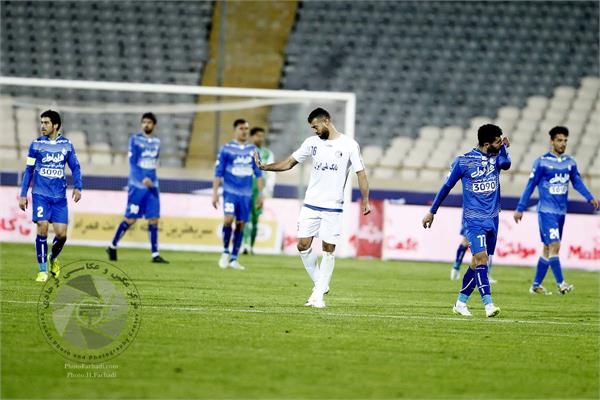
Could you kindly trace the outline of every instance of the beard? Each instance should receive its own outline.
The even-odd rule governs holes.
[[[330,132],[329,131],[327,128],[323,128],[322,132],[318,135],[321,140],[327,140],[329,137]]]
[[[490,154],[498,154],[500,150],[500,148],[495,148],[490,146],[489,148],[488,146],[488,151],[486,151]]]

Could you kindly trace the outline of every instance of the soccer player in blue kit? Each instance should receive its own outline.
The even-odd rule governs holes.
[[[128,153],[130,168],[130,172],[128,180],[128,196],[125,217],[118,227],[111,243],[106,250],[110,261],[117,261],[117,246],[119,241],[125,233],[139,218],[143,217],[148,220],[148,229],[153,263],[169,263],[160,256],[158,246],[158,226],[160,214],[159,184],[156,169],[158,164],[160,149],[160,139],[153,134],[157,121],[156,116],[152,113],[144,113],[141,119],[142,132],[131,134]]]
[[[24,212],[28,205],[27,193],[33,178],[32,195],[32,220],[37,224],[36,251],[39,270],[36,278],[37,282],[46,282],[48,278],[48,248],[47,239],[49,223],[52,223],[55,235],[49,260],[51,273],[55,278],[59,278],[60,270],[58,256],[62,250],[67,239],[68,215],[66,192],[67,183],[65,173],[65,165],[68,165],[72,173],[74,182],[72,196],[73,200],[77,202],[81,199],[82,181],[79,163],[72,143],[60,134],[61,120],[59,113],[52,110],[47,110],[41,114],[41,135],[30,144],[19,200],[19,206]]]
[[[500,312],[500,308],[493,304],[491,296],[491,289],[488,274],[488,256],[494,254],[498,231],[498,215],[500,211],[500,170],[510,169],[511,161],[506,149],[510,146],[509,138],[504,137],[500,127],[490,124],[485,124],[478,129],[478,147],[463,155],[457,157],[452,164],[450,172],[444,184],[436,196],[430,210],[423,219],[423,228],[430,228],[433,222],[435,214],[443,201],[458,181],[462,180],[463,194],[463,223],[473,256],[471,265],[463,275],[463,284],[456,302],[453,308],[453,313],[465,316],[472,316],[467,306],[467,302],[476,285],[484,303],[486,317],[496,317]]]
[[[549,131],[551,151],[538,158],[534,162],[529,180],[521,197],[513,217],[517,223],[522,219],[524,211],[534,190],[538,187],[539,199],[537,206],[539,230],[543,246],[542,255],[539,257],[535,277],[529,291],[533,294],[552,294],[541,285],[549,267],[552,269],[559,292],[563,295],[573,290],[573,285],[566,283],[563,277],[559,256],[560,244],[567,207],[569,183],[598,211],[599,203],[587,189],[580,176],[575,160],[565,153],[569,132],[566,127],[556,126]]]
[[[262,207],[263,197],[262,192],[264,185],[262,172],[257,166],[254,159],[255,145],[248,142],[249,132],[249,123],[243,119],[236,119],[233,125],[235,138],[221,147],[215,165],[215,177],[213,181],[213,188],[212,205],[216,210],[219,205],[219,187],[223,184],[223,202],[224,220],[222,230],[222,234],[224,249],[218,263],[220,268],[229,268],[241,270],[246,269],[238,262],[238,255],[244,235],[244,225],[248,221],[252,205],[253,187],[253,177],[256,177],[256,183],[258,191],[256,202],[257,207]],[[231,253],[229,249],[232,233],[233,232],[233,244]],[[232,231],[235,220],[235,231]]]

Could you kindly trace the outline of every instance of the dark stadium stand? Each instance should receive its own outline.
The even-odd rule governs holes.
[[[2,30],[0,71],[2,75],[25,77],[178,84],[193,85],[199,82],[207,57],[207,37],[212,15],[213,3],[200,1],[159,1],[153,2],[117,1],[5,1],[1,8]],[[111,162],[113,152],[126,153],[128,133],[138,129],[139,113],[107,115],[64,112],[63,116],[69,131],[84,132],[84,143],[89,145],[94,163],[102,164]],[[146,95],[122,92],[56,90],[7,87],[2,95],[31,96],[81,103],[101,101],[144,104],[178,102],[195,103],[194,95]],[[159,115],[159,129],[163,134],[163,160],[167,165],[178,166],[185,155],[193,114],[172,115]],[[37,111],[23,112],[23,117],[30,116],[32,121],[17,121],[17,139],[30,140],[37,131]],[[81,153],[87,153],[83,147]],[[24,131],[18,132],[20,126]]]
[[[480,115],[494,117],[498,108],[507,105],[523,107],[529,95],[550,96],[554,88],[561,85],[577,86],[582,76],[598,76],[598,2],[497,2],[334,1],[328,2],[303,2],[298,11],[297,21],[286,50],[286,65],[281,83],[282,88],[289,89],[352,91],[357,94],[357,135],[364,144],[387,146],[395,135],[415,137],[423,125],[468,127],[470,118]],[[290,120],[290,115],[284,111],[274,111],[271,120],[276,126]]]
[[[440,182],[453,155],[473,146],[474,130],[485,122],[497,122],[514,141],[510,182],[521,188],[533,161],[547,148],[547,132],[553,125],[564,124],[571,130],[568,152],[576,157],[580,169],[593,187],[600,187],[600,176],[594,173],[600,168],[600,98],[598,26],[599,3],[594,1],[563,2],[441,1],[306,1],[298,4],[295,23],[285,48],[285,63],[280,79],[280,88],[327,91],[351,91],[357,94],[356,132],[370,176],[381,182]],[[215,75],[208,52],[219,44],[208,38],[215,13],[214,2],[192,1],[137,1],[51,2],[2,1],[2,17],[0,74],[10,76],[195,85]],[[2,120],[2,146],[13,150],[0,152],[3,159],[17,159],[37,131],[37,109],[17,104],[30,104],[35,93],[39,105],[54,104],[48,98],[76,106],[111,103],[140,104],[197,103],[195,96],[20,88],[5,86],[0,101]],[[93,165],[124,164],[128,133],[138,128],[139,112],[102,114],[64,111],[66,134],[75,142],[81,157]],[[197,113],[204,124],[201,140],[189,141],[194,114],[158,114],[163,166],[182,167],[186,156],[210,163],[214,150],[205,139],[215,123]],[[274,105],[267,119],[272,149],[277,156],[288,155],[297,144],[289,132],[307,133],[299,128],[310,105]],[[231,50],[249,49],[244,29],[228,33],[234,44],[229,50],[247,70],[233,68],[231,61],[227,70],[240,87],[258,73],[257,62],[280,58],[281,51],[254,50],[251,55]],[[343,131],[343,105],[326,104]],[[53,29],[39,29],[39,15],[53,15]],[[250,29],[255,32],[270,25],[256,16]],[[241,12],[232,19],[232,26],[241,26],[248,12]],[[282,25],[272,14],[265,20]],[[263,70],[261,80],[272,77]]]

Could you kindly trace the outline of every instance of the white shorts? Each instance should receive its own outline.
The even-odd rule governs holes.
[[[341,237],[342,229],[342,212],[326,211],[318,211],[303,206],[298,217],[298,223],[297,238],[318,237],[323,241],[329,244],[337,245]]]

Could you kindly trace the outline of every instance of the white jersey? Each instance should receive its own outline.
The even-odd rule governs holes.
[[[316,135],[306,139],[298,150],[293,153],[292,157],[300,163],[310,157],[313,159],[310,181],[305,196],[305,206],[315,209],[321,209],[325,211],[342,211],[344,196],[344,190],[351,164],[355,172],[364,171],[364,165],[361,157],[358,143],[345,135],[341,134],[336,140],[322,140]]]

